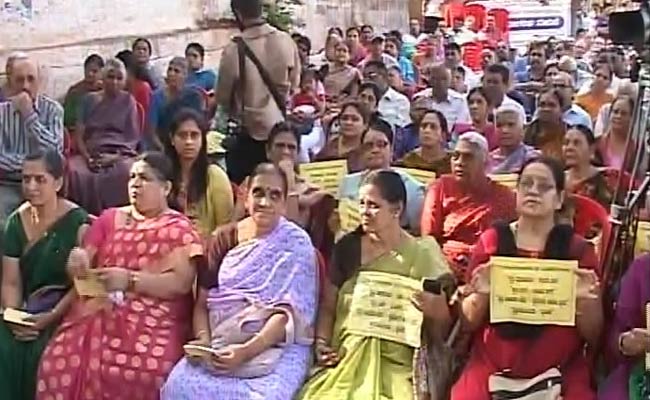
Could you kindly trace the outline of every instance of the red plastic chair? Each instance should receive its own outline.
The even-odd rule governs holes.
[[[485,6],[481,4],[474,3],[474,4],[465,5],[465,10],[464,14],[466,19],[470,15],[475,18],[475,23],[473,29],[477,32],[481,30],[485,27],[486,21],[487,11]]]
[[[573,201],[575,209],[574,222],[574,228],[575,232],[583,236],[589,233],[592,228],[597,224],[601,230],[600,235],[600,241],[597,252],[600,257],[608,240],[611,230],[608,211],[602,205],[590,198],[580,195],[574,194],[570,196]],[[602,274],[602,269],[599,264],[598,274]]]
[[[463,64],[475,71],[481,71],[481,54],[483,50],[483,44],[477,41],[464,44],[462,47],[463,60]]]

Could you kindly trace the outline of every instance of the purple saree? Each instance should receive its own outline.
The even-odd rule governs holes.
[[[121,206],[128,204],[127,182],[140,134],[136,103],[132,96],[126,92],[122,92],[116,96],[111,98],[98,94],[89,94],[84,99],[80,113],[80,120],[83,124],[83,139],[91,157],[98,157],[103,154],[109,154],[118,157],[112,165],[96,170],[91,170],[86,159],[80,155],[75,155],[69,159],[67,178],[68,186],[68,197],[92,214],[99,215],[106,209]]]
[[[240,243],[226,254],[219,269],[218,284],[210,289],[207,302],[213,344],[214,348],[243,342],[249,337],[260,331],[269,315],[275,312],[285,312],[289,318],[284,342],[279,346],[273,347],[247,363],[232,374],[211,372],[201,366],[193,366],[184,359],[176,365],[160,393],[163,400],[203,399],[240,400],[252,399],[281,400],[291,399],[300,388],[309,370],[311,331],[315,320],[318,295],[318,271],[314,248],[306,232],[293,223],[282,218],[274,230],[265,237]]]

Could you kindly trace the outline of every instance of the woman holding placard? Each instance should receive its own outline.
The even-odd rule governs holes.
[[[24,310],[34,316],[28,321],[31,326],[0,321],[0,386],[3,398],[24,400],[33,399],[36,392],[36,374],[40,357],[51,336],[68,309],[75,295],[71,289],[72,283],[66,272],[66,264],[70,251],[76,246],[87,227],[88,214],[76,205],[59,197],[58,193],[63,184],[64,161],[57,151],[53,149],[48,151],[35,153],[27,156],[23,164],[22,190],[26,201],[8,219],[4,232],[4,256],[2,262],[2,308]]]
[[[354,231],[344,236],[335,246],[329,277],[325,285],[318,315],[315,352],[318,369],[304,387],[298,398],[302,400],[321,399],[373,400],[390,399],[410,400],[428,394],[433,399],[444,399],[449,377],[440,372],[434,373],[432,368],[445,369],[443,356],[427,360],[429,345],[441,350],[451,324],[446,295],[454,289],[445,283],[450,271],[438,245],[430,238],[416,239],[400,228],[400,216],[404,212],[407,196],[402,179],[396,172],[380,170],[371,172],[364,177],[360,191],[361,225]],[[380,275],[395,282],[395,288],[386,292],[404,294],[384,300],[392,302],[390,307],[385,305],[376,320],[360,311],[366,292],[360,285],[363,277]],[[405,330],[416,328],[418,342],[422,331],[423,345],[415,346],[405,337],[390,340],[384,339],[385,330],[357,330],[367,320]],[[405,315],[421,309],[424,319],[424,327],[391,322],[389,310],[402,309]],[[437,279],[437,294],[421,291],[423,278]],[[413,285],[410,290],[403,289],[409,282]],[[433,383],[434,387],[427,387],[427,383]]]
[[[528,390],[549,399],[561,395],[563,400],[586,400],[595,399],[588,362],[584,354],[585,345],[596,346],[602,330],[603,318],[598,279],[595,271],[598,261],[593,246],[583,238],[575,234],[569,225],[556,225],[555,215],[562,206],[564,195],[564,173],[560,164],[553,159],[543,158],[528,162],[523,168],[517,184],[517,204],[518,220],[511,224],[501,223],[483,233],[473,251],[467,277],[468,284],[462,303],[462,319],[466,329],[474,333],[471,354],[461,376],[452,389],[452,400],[489,400],[498,392],[512,396],[507,398],[516,399],[512,393]],[[576,295],[575,322],[572,326],[516,323],[512,322],[490,323],[490,256],[537,258],[560,260],[577,260],[575,297]]]

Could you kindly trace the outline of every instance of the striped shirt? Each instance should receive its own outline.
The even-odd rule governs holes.
[[[39,95],[35,103],[35,112],[25,118],[23,118],[11,102],[0,103],[0,180],[20,180],[24,157],[31,152],[39,148],[55,148],[62,153],[64,140],[63,109],[59,103],[43,95]]]

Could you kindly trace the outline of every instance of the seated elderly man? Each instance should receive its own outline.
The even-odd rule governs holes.
[[[10,96],[12,91],[10,87],[10,77],[12,73],[14,63],[15,63],[16,59],[20,58],[24,58],[26,57],[25,53],[17,52],[9,55],[6,61],[5,68],[6,80],[2,86],[0,86],[0,102],[8,101],[8,97]]]
[[[435,237],[440,245],[459,283],[464,283],[472,247],[484,230],[488,229],[496,221],[511,221],[516,217],[515,196],[512,190],[489,179],[485,173],[488,160],[488,141],[478,132],[468,132],[461,135],[452,154],[452,174],[441,176],[430,186],[426,195],[422,214],[421,227],[421,235],[430,235]]]
[[[570,105],[564,112],[563,116],[564,122],[568,125],[583,125],[593,129],[591,117],[582,107],[574,103],[573,102],[575,91],[575,82],[572,76],[565,72],[560,72],[551,79],[551,85],[560,92],[565,99],[565,104]]]
[[[524,117],[520,112],[518,108],[507,105],[503,105],[496,110],[496,127],[498,147],[489,154],[488,167],[489,174],[501,174],[518,173],[526,162],[541,155],[539,151],[532,147],[523,143],[525,122]]]
[[[25,155],[39,148],[55,148],[62,153],[63,147],[63,108],[55,101],[39,93],[40,74],[36,62],[22,55],[14,60],[9,83],[12,92],[7,102],[0,103],[0,223],[3,227],[7,217],[22,202],[21,195],[22,166]]]

